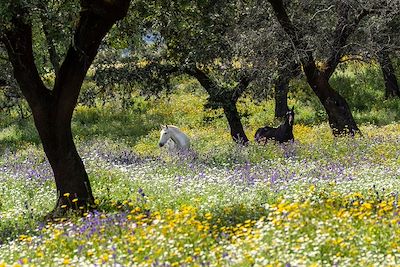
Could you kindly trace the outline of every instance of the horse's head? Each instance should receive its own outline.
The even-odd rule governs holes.
[[[162,124],[160,133],[159,146],[162,147],[163,147],[170,138],[171,136],[171,132],[168,126],[168,125],[163,126]]]
[[[294,105],[286,114],[286,120],[290,126],[293,126],[294,120]]]

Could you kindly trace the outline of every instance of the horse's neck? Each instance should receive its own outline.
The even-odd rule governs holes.
[[[294,126],[289,124],[289,120],[286,119],[283,124],[282,124],[278,127],[284,130],[284,131],[291,130],[292,130],[293,127]]]
[[[180,146],[184,146],[186,144],[187,140],[187,138],[185,134],[176,129],[174,129],[173,132],[172,136],[171,134],[171,139],[177,144]]]

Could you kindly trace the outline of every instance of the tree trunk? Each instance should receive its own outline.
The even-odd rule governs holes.
[[[103,38],[115,22],[126,15],[130,0],[108,0],[98,1],[80,0],[82,8],[72,43],[62,64],[59,69],[53,90],[47,89],[41,79],[34,61],[32,46],[32,26],[29,17],[30,8],[22,5],[19,1],[13,2],[14,15],[11,20],[12,26],[1,36],[13,67],[15,77],[25,98],[31,108],[35,124],[41,139],[44,150],[54,173],[58,196],[57,204],[50,216],[62,216],[69,208],[86,210],[94,201],[87,173],[73,141],[71,129],[71,121],[83,81],[88,69],[97,53],[98,49]]]
[[[396,77],[394,68],[389,56],[388,52],[384,50],[383,50],[379,53],[378,57],[378,61],[380,65],[383,75],[385,87],[385,97],[387,98],[400,97],[400,92],[398,82]]]
[[[288,84],[288,80],[284,79],[278,79],[275,83],[275,116],[276,118],[280,118],[284,117],[289,110],[287,102],[287,97],[289,90]]]
[[[325,76],[320,73],[316,75],[317,76],[311,79],[310,80],[310,76],[306,73],[308,82],[311,87],[317,96],[324,107],[327,113],[330,126],[334,135],[337,136],[345,134],[346,135],[353,135],[356,133],[361,133],[353,117],[350,109],[346,100],[337,92],[331,87],[328,80]]]
[[[295,77],[300,75],[302,70],[301,69],[301,65],[295,61],[287,62],[287,56],[292,53],[288,49],[285,53],[279,54],[278,61],[280,65],[278,71],[278,77],[274,80],[275,98],[275,118],[282,118],[286,116],[286,114],[289,110],[287,98],[288,98],[289,86],[289,82]]]
[[[230,127],[230,131],[232,138],[236,143],[244,145],[248,144],[249,140],[246,135],[244,131],[243,125],[242,125],[239,113],[236,106],[236,103],[232,101],[225,101],[222,106],[223,108],[224,113],[228,121]]]
[[[71,121],[61,121],[52,116],[52,112],[42,113],[35,111],[34,116],[35,124],[40,136],[44,150],[51,166],[54,174],[58,197],[57,203],[51,215],[56,216],[62,215],[68,208],[86,210],[90,209],[94,203],[94,199],[87,174],[83,163],[78,153],[73,140],[71,129]]]

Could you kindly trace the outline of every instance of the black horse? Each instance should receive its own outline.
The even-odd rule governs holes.
[[[285,118],[285,120],[279,127],[275,128],[267,126],[260,128],[256,131],[255,137],[255,141],[258,143],[262,144],[266,144],[268,140],[274,140],[280,143],[281,143],[294,140],[293,132],[294,112],[294,107],[292,107],[292,109],[287,112]]]

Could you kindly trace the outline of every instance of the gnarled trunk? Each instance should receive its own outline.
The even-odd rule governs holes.
[[[71,130],[71,121],[63,121],[57,120],[49,113],[39,114],[34,112],[34,116],[35,124],[39,133],[45,153],[53,170],[57,190],[58,198],[57,203],[52,215],[56,216],[63,213],[67,208],[86,210],[90,209],[94,203],[94,199],[86,170],[74,143]]]
[[[274,85],[275,93],[274,91],[275,103],[275,118],[284,118],[289,110],[288,103],[288,99],[289,85],[291,79],[301,74],[301,67],[297,62],[293,61],[288,64],[286,58],[288,52],[284,54],[280,54],[279,63],[281,65],[278,71],[278,77],[274,81]]]
[[[222,106],[223,108],[224,113],[228,121],[232,138],[236,143],[246,145],[249,141],[244,131],[243,125],[242,125],[239,113],[236,106],[236,103],[232,101],[225,101]]]
[[[398,82],[396,77],[394,68],[387,51],[384,50],[379,53],[378,57],[378,61],[380,65],[383,75],[385,86],[385,97],[387,98],[400,97],[400,92]]]
[[[275,116],[276,118],[280,118],[284,117],[289,110],[287,101],[287,97],[289,90],[288,81],[284,79],[280,79],[276,81],[275,86]]]
[[[360,131],[352,115],[351,111],[347,102],[343,97],[330,86],[328,79],[323,75],[321,73],[317,74],[312,78],[306,73],[308,82],[311,87],[317,96],[324,107],[326,111],[328,116],[328,120],[333,133],[336,136],[347,134],[353,135],[360,132]]]
[[[251,81],[251,78],[247,77],[242,77],[239,81],[237,86],[233,89],[229,88],[225,88],[221,87],[214,82],[209,75],[208,75],[202,70],[196,67],[194,68],[189,68],[184,70],[186,73],[195,77],[207,92],[209,96],[209,100],[206,105],[212,108],[217,108],[222,107],[225,115],[228,121],[230,127],[230,131],[232,138],[236,143],[246,145],[249,141],[244,131],[241,121],[239,113],[237,109],[236,104],[238,100],[241,95],[245,90]]]
[[[281,26],[291,39],[295,48],[299,51],[299,59],[301,63],[308,82],[312,89],[318,97],[325,109],[328,115],[329,123],[335,136],[343,134],[348,134],[353,135],[357,132],[360,132],[356,124],[346,101],[343,97],[330,86],[329,79],[334,72],[339,63],[342,56],[342,52],[347,43],[348,38],[357,28],[362,19],[368,15],[369,11],[364,9],[355,15],[351,13],[353,11],[345,1],[338,3],[337,7],[339,17],[333,35],[332,45],[329,58],[326,60],[324,68],[320,70],[317,66],[313,51],[309,49],[309,45],[304,35],[292,22],[285,8],[284,1],[280,0],[268,0],[270,3]]]

